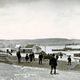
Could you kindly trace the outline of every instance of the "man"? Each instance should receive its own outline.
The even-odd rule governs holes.
[[[55,54],[53,54],[50,60],[49,65],[51,65],[51,71],[50,73],[51,75],[54,68],[54,74],[56,74],[56,69],[57,63],[57,59],[55,58]]]
[[[33,52],[32,53],[32,58],[35,62],[35,56]]]
[[[25,57],[26,61],[27,62],[29,58],[27,52]]]
[[[17,53],[18,62],[20,62],[21,58],[21,55],[19,50]]]
[[[39,64],[42,64],[42,60],[43,56],[42,54],[43,53],[39,54]]]
[[[70,64],[71,66],[71,59],[69,55],[68,60],[68,66]]]

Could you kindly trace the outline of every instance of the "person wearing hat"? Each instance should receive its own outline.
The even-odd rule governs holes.
[[[39,64],[43,65],[42,64],[43,54],[41,52],[39,55]]]
[[[68,60],[68,66],[70,64],[71,66],[71,57],[69,55]]]
[[[17,53],[18,62],[22,61],[21,60],[21,55],[19,50]]]
[[[54,74],[56,74],[56,72],[57,60],[55,57],[55,55],[54,53],[50,59],[49,65],[51,65],[51,69],[50,73],[51,75],[54,68]]]

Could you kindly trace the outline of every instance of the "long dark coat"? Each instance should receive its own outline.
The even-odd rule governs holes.
[[[55,57],[52,57],[50,60],[49,65],[53,66],[57,66],[57,59],[56,61]]]
[[[20,51],[18,51],[17,54],[18,59],[22,58],[21,57]]]

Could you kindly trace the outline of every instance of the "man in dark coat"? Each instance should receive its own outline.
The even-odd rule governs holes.
[[[32,54],[33,53],[29,54],[30,62],[32,62],[32,57],[33,59]]]
[[[71,59],[69,55],[68,60],[68,66],[70,64],[71,66]]]
[[[43,56],[42,54],[43,53],[39,54],[39,64],[42,64],[42,60]]]
[[[57,59],[55,58],[55,54],[53,54],[50,60],[49,65],[51,65],[51,71],[50,73],[51,75],[54,68],[54,74],[56,74],[56,69],[57,63]]]
[[[32,58],[35,62],[35,56],[33,52],[32,54]]]
[[[29,58],[27,53],[25,59],[26,59],[26,63],[27,62]]]
[[[17,53],[18,62],[20,62],[21,58],[21,55],[19,50]]]

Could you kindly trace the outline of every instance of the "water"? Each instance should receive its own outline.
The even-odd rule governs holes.
[[[52,51],[52,49],[62,49],[66,47],[64,46],[40,46],[44,52],[45,51],[48,55],[49,52],[49,54],[61,52],[66,54],[67,55],[72,55],[72,57],[74,53],[75,54],[80,53],[79,49],[78,51]],[[75,48],[80,48],[80,45],[73,45],[71,46],[67,46],[67,47],[72,48],[75,49],[73,48],[77,49]]]
[[[65,46],[40,46],[42,50],[46,52],[46,54],[51,54],[61,52],[67,54],[65,55],[69,55],[73,56],[75,54],[80,53],[79,49],[78,51],[52,51],[52,49],[61,49],[65,48]],[[80,48],[80,45],[70,45],[72,46],[68,46],[66,47],[72,48]],[[0,48],[0,50],[6,51],[7,48]],[[20,54],[24,57],[26,56],[26,53],[24,53]],[[14,55],[12,56],[16,56],[16,52],[12,53]],[[36,54],[37,59],[38,58],[38,54]]]

